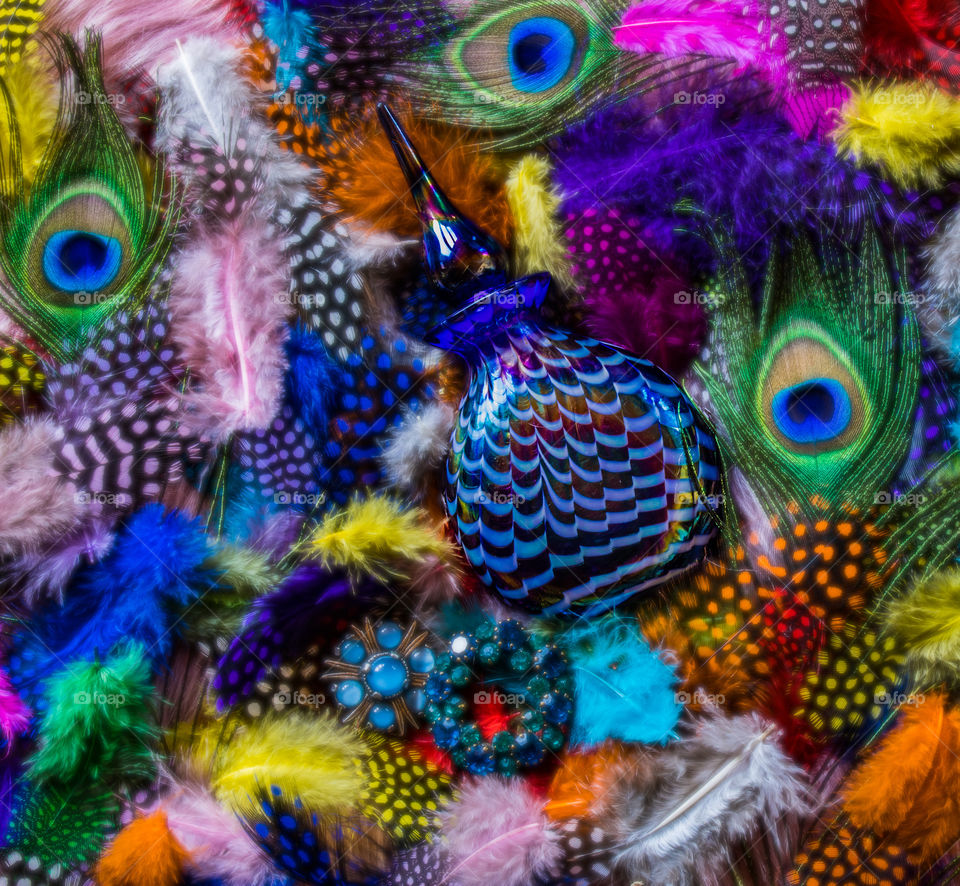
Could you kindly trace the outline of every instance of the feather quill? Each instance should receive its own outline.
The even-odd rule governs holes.
[[[627,879],[691,886],[701,877],[715,875],[727,864],[734,842],[752,837],[767,823],[787,815],[804,816],[811,806],[805,773],[779,749],[775,728],[755,713],[732,718],[716,717],[702,722],[696,735],[660,753],[638,772],[640,780],[628,779],[614,795],[613,831],[617,840],[614,852],[616,869]]]
[[[263,125],[245,111],[255,101],[252,91],[239,77],[236,57],[200,39],[180,47],[180,58],[163,71],[160,84],[171,104],[162,112],[160,142],[188,180],[188,196],[197,204],[190,237],[175,259],[169,299],[173,338],[191,369],[196,384],[186,397],[188,418],[220,443],[238,431],[267,427],[279,409],[286,361],[283,346],[291,308],[282,229],[272,222],[278,201],[292,184],[302,182],[305,174],[280,152]],[[203,84],[211,73],[217,77],[217,92],[211,95]]]
[[[507,886],[523,886],[556,873],[561,855],[558,835],[542,811],[542,800],[534,794],[528,782],[520,779],[507,779],[491,776],[486,778],[468,780],[462,787],[457,799],[441,809],[438,815],[440,843],[450,862],[444,880],[467,886],[487,886],[493,882]]]

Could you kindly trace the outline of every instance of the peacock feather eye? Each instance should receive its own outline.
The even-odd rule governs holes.
[[[151,182],[145,175],[103,88],[98,40],[91,40],[82,51],[66,37],[55,48],[64,71],[73,75],[73,89],[64,89],[58,122],[34,179],[28,183],[21,167],[16,133],[30,121],[17,121],[14,108],[9,107],[13,133],[11,149],[3,162],[11,171],[0,207],[0,262],[7,284],[0,289],[0,304],[49,354],[62,361],[71,359],[91,328],[98,328],[116,312],[142,303],[168,246],[171,218],[164,205],[166,196],[163,169],[155,169]]]
[[[847,354],[819,329],[812,326],[790,330],[782,341],[772,347],[765,371],[761,371],[760,398],[760,413],[767,432],[789,451],[799,456],[809,456],[854,445],[861,437],[870,416],[869,398],[857,370]]]

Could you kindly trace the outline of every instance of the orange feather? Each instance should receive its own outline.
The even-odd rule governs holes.
[[[352,220],[363,222],[375,229],[408,237],[419,236],[420,226],[412,198],[392,148],[378,121],[372,118],[353,130],[342,119],[331,120],[335,134],[319,163],[327,178],[324,194]],[[509,244],[512,232],[512,221],[504,187],[504,178],[491,155],[482,151],[478,140],[464,135],[462,130],[401,113],[403,126],[443,190],[459,210],[502,244]]]
[[[843,790],[845,810],[855,825],[889,835],[911,850],[919,862],[934,861],[960,837],[960,710],[946,708],[946,696],[936,693],[927,696],[918,704],[905,707],[898,724],[882,740],[873,752],[850,775]]]
[[[607,798],[618,781],[631,767],[635,753],[628,750],[622,745],[609,742],[589,751],[579,752],[569,750],[565,753],[548,789],[544,811],[547,816],[555,820],[596,817],[601,814]]]
[[[169,830],[165,814],[159,811],[148,816],[136,818],[119,832],[102,856],[96,868],[96,881],[99,886],[176,886],[182,881],[184,864],[189,854]]]

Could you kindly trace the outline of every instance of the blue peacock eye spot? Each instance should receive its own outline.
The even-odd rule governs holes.
[[[110,285],[115,279],[119,271],[123,257],[121,244],[116,238],[91,232],[76,230],[62,230],[51,235],[45,245],[42,259],[44,275],[51,286],[59,290],[69,292],[96,292]]]
[[[845,431],[850,424],[852,413],[850,397],[842,384],[838,380],[827,378],[813,378],[782,389],[773,397],[771,405],[774,419],[779,430],[792,441],[801,444],[817,443],[834,439]]]
[[[539,93],[550,89],[557,85],[568,73],[576,51],[576,39],[573,31],[568,24],[558,19],[549,17],[535,17],[518,22],[511,30],[508,41],[508,55],[510,76],[515,90],[528,93]]]

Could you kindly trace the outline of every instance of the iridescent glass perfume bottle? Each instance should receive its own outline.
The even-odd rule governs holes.
[[[461,401],[446,468],[445,507],[464,553],[484,583],[509,603],[537,613],[591,616],[663,582],[696,564],[713,534],[719,472],[715,442],[709,427],[677,383],[652,363],[619,348],[548,325],[538,313],[552,281],[545,272],[509,282],[503,251],[493,239],[460,215],[435,182],[390,111],[380,105],[379,114],[412,190],[423,227],[425,264],[434,292],[450,306],[444,320],[427,334],[427,342],[459,355],[467,365],[467,389]]]

